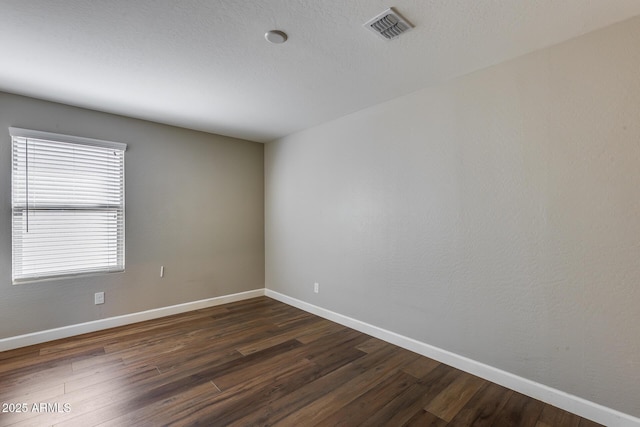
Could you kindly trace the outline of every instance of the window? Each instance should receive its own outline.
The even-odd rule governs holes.
[[[9,128],[12,139],[12,267],[14,283],[49,278],[99,272],[124,271],[124,160],[125,144],[14,128]]]

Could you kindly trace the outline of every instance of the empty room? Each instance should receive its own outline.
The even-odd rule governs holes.
[[[0,426],[515,426],[640,427],[640,3],[636,0],[435,0],[271,1],[211,0],[0,0]]]

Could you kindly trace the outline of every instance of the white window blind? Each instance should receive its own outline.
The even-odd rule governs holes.
[[[125,144],[14,128],[9,128],[12,139],[12,219],[13,283],[39,279],[98,272],[124,271],[124,160]]]

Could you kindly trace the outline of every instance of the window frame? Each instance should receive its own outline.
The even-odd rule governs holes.
[[[8,127],[11,138],[11,210],[12,224],[11,228],[12,242],[12,283],[16,285],[26,283],[65,279],[86,276],[100,275],[121,272],[125,271],[125,243],[126,239],[125,210],[126,195],[125,174],[125,155],[127,144],[116,142],[27,129],[15,127]],[[121,191],[122,197],[121,208],[110,208],[121,210],[122,218],[122,226],[118,233],[119,238],[115,245],[122,248],[116,254],[121,255],[122,263],[118,263],[116,268],[98,268],[81,271],[75,271],[71,270],[60,272],[53,269],[47,273],[27,275],[23,274],[16,278],[15,264],[16,250],[15,233],[15,221],[16,211],[31,211],[28,207],[16,207],[15,182],[16,169],[13,163],[14,159],[15,139],[18,138],[36,140],[110,149],[122,151],[122,159],[121,168],[118,172],[122,177]],[[77,207],[62,205],[45,207],[39,207],[33,210],[48,211],[91,212],[106,211],[110,207],[97,205],[93,208]],[[24,174],[28,174],[27,169]]]

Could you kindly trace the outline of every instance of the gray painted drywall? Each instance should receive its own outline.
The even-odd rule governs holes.
[[[267,288],[439,347],[624,412],[640,417],[640,104],[640,18],[634,19],[339,119],[267,144],[265,153],[266,281]],[[320,293],[313,294],[313,282],[320,282]]]
[[[4,93],[0,93],[0,338],[4,338],[104,318],[260,288],[264,287],[264,223],[263,144],[255,143],[82,109]],[[11,152],[9,126],[123,142],[129,144],[125,158],[126,190],[126,272],[17,285],[11,284]],[[93,305],[93,294],[98,291],[105,291],[106,304]],[[165,265],[165,278],[159,278],[160,265]]]

